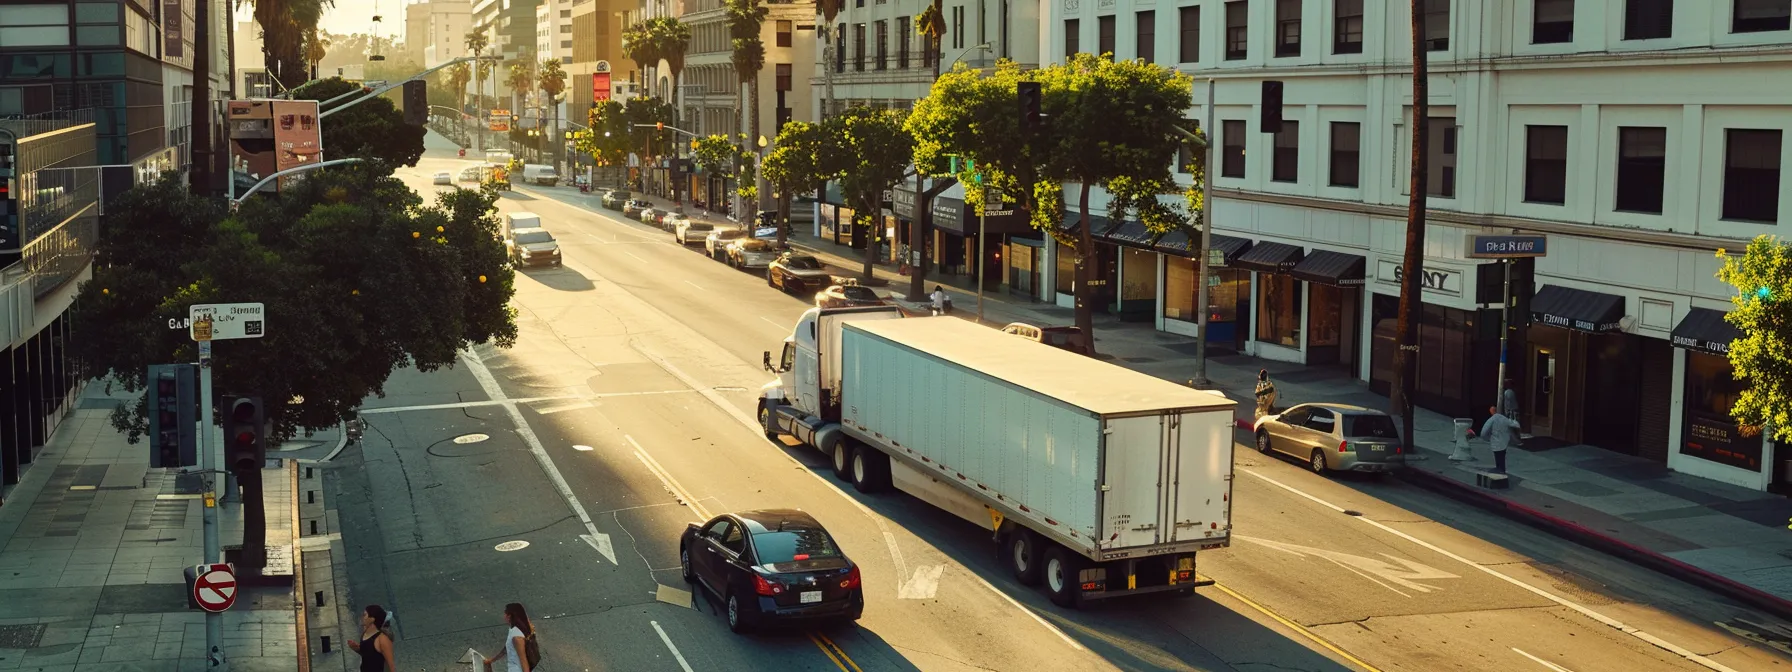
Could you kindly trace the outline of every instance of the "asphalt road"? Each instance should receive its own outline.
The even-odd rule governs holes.
[[[596,199],[570,188],[520,189],[499,201],[502,212],[535,211],[562,242],[567,267],[518,273],[519,342],[509,351],[483,347],[454,370],[402,373],[364,407],[366,438],[337,457],[328,476],[350,558],[351,591],[358,602],[378,602],[397,612],[401,666],[438,669],[472,647],[489,654],[501,641],[503,603],[523,601],[537,620],[548,670],[1342,670],[1792,670],[1768,646],[1731,633],[1769,632],[1777,623],[1689,587],[1393,483],[1360,479],[1329,481],[1238,445],[1234,545],[1202,556],[1199,571],[1220,581],[1191,599],[1139,598],[1069,612],[1011,580],[997,565],[986,532],[898,493],[866,497],[841,486],[808,450],[769,442],[750,426],[763,350],[776,349],[806,304],[672,242],[665,232],[585,207]],[[686,524],[725,510],[801,507],[825,523],[864,572],[868,607],[858,625],[749,637],[732,636],[708,599],[691,596],[678,576],[677,537]],[[433,150],[417,167],[399,173],[427,197],[429,174],[466,164]]]

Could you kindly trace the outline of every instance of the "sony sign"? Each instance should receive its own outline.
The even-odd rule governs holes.
[[[1461,296],[1463,283],[1463,275],[1461,271],[1450,269],[1424,268],[1421,273],[1420,281],[1424,291],[1452,296]],[[1376,278],[1378,282],[1395,286],[1401,286],[1403,279],[1403,266],[1398,260],[1380,259],[1377,266]]]

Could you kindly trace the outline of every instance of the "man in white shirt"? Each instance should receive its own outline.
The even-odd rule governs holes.
[[[1490,417],[1484,424],[1480,433],[1488,442],[1493,452],[1495,463],[1495,473],[1506,474],[1506,451],[1518,435],[1520,427],[1516,421],[1502,414],[1498,407],[1489,407]]]

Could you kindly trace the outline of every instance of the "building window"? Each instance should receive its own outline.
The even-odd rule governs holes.
[[[1450,18],[1450,0],[1425,0],[1425,21],[1426,39],[1429,51],[1444,51],[1449,49],[1451,23]]]
[[[1200,7],[1181,7],[1179,11],[1179,63],[1194,63],[1199,60],[1200,46]]]
[[[785,92],[792,91],[792,65],[780,63],[775,65],[775,77],[776,91]]]
[[[846,31],[846,23],[841,23],[836,26],[835,35],[836,58],[835,69],[836,72],[844,72],[845,68],[846,54],[847,46],[845,37]]]
[[[1301,0],[1278,0],[1276,7],[1276,36],[1275,57],[1299,57],[1301,50]]]
[[[1064,21],[1065,29],[1065,52],[1066,62],[1073,55],[1080,53],[1080,21],[1077,19],[1068,19]]]
[[[1248,4],[1243,0],[1233,0],[1226,3],[1225,7],[1226,15],[1226,60],[1242,60],[1246,58],[1248,51]]]
[[[1359,54],[1363,52],[1364,19],[1363,0],[1336,0],[1335,9],[1334,44],[1334,54]]]
[[[1115,51],[1115,19],[1113,15],[1098,17],[1098,55],[1111,57]]]
[[[987,11],[986,0],[979,0],[977,5],[979,11],[977,25],[978,40],[976,44],[980,45],[989,43],[987,35]]]
[[[866,51],[866,25],[863,23],[858,23],[853,25],[854,71],[862,71],[865,69]]]
[[[793,22],[786,20],[780,20],[776,22],[776,46],[784,48],[792,47],[793,43]]]
[[[880,20],[875,23],[877,43],[875,57],[877,70],[887,70],[888,25],[887,21]]]
[[[1246,123],[1242,120],[1224,120],[1222,124],[1222,154],[1221,177],[1243,179],[1246,175]]]
[[[1688,352],[1686,356],[1684,398],[1685,399],[1684,436],[1680,453],[1751,471],[1760,472],[1763,451],[1761,435],[1744,436],[1730,412],[1741,395],[1749,386],[1746,380],[1737,380],[1728,358],[1696,352]]]
[[[0,5],[0,43],[10,47],[65,46],[70,45],[69,10],[67,4],[50,4],[46,5]]]
[[[911,29],[910,17],[898,17],[896,27],[896,55],[895,68],[902,69],[908,67],[910,54],[909,48],[910,42],[908,35]]]
[[[1779,191],[1782,130],[1726,129],[1726,153],[1722,207],[1723,219],[1767,223],[1777,223],[1780,196]]]
[[[1733,33],[1784,31],[1792,27],[1792,3],[1787,0],[1734,0],[1732,29]]]
[[[1279,131],[1274,134],[1274,149],[1272,157],[1272,181],[1290,183],[1298,182],[1299,164],[1299,123],[1295,121],[1283,120]]]
[[[1147,63],[1152,63],[1155,59],[1155,11],[1141,11],[1136,13],[1136,49],[1137,57]]]
[[[1532,44],[1572,43],[1573,39],[1574,25],[1573,21],[1574,7],[1574,0],[1535,0],[1533,11],[1533,31]]]
[[[1302,311],[1301,281],[1284,274],[1257,273],[1258,293],[1256,341],[1292,348],[1300,348],[1300,330]]]
[[[954,6],[951,13],[952,21],[951,29],[953,45],[954,49],[964,49],[964,17],[965,15],[963,6]]]
[[[1428,118],[1428,164],[1427,195],[1442,198],[1455,198],[1458,130],[1454,118],[1434,118]]]
[[[1673,13],[1673,0],[1627,0],[1625,11],[1623,40],[1664,39],[1672,37]]]
[[[1331,122],[1331,133],[1330,160],[1328,183],[1331,187],[1355,188],[1359,186],[1360,160],[1360,124],[1356,122]]]
[[[1527,150],[1524,185],[1524,202],[1565,205],[1568,132],[1567,126],[1541,125],[1527,125]]]
[[[1075,249],[1053,239],[1049,238],[1055,246],[1056,270],[1054,280],[1054,287],[1056,292],[1062,294],[1071,294],[1075,292],[1076,272],[1076,266],[1078,259],[1078,255]]]
[[[1618,160],[1615,209],[1619,211],[1659,214],[1663,213],[1663,191],[1665,187],[1665,149],[1667,129],[1659,127],[1619,127],[1618,132],[1619,156]]]

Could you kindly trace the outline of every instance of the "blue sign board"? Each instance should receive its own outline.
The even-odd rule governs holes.
[[[1469,239],[1469,245],[1465,255],[1469,258],[1490,258],[1494,259],[1540,257],[1546,256],[1547,246],[1547,237],[1540,235],[1472,235]]]

